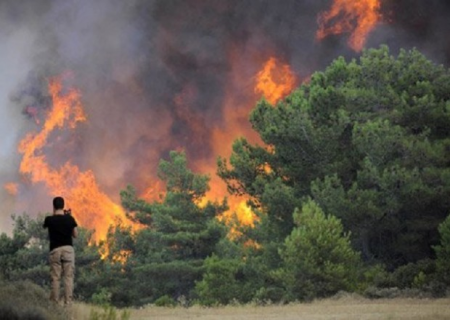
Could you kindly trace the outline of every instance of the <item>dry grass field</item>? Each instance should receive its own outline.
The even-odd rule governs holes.
[[[131,310],[131,320],[157,319],[166,320],[186,319],[205,320],[260,320],[264,319],[285,320],[301,319],[322,320],[328,319],[339,320],[367,320],[384,319],[389,320],[393,319],[424,320],[439,320],[450,319],[450,298],[442,299],[408,299],[370,300],[359,298],[350,297],[338,299],[330,299],[301,304],[294,304],[282,306],[232,306],[216,308],[204,308],[196,306],[188,308],[172,308],[150,307],[141,309]],[[89,307],[85,305],[75,305],[75,320],[87,320],[89,316]]]

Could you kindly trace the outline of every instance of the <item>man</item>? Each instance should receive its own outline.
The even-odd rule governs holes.
[[[50,299],[59,304],[60,295],[59,295],[61,276],[62,276],[64,287],[64,302],[67,306],[71,304],[73,295],[74,270],[75,264],[75,256],[72,239],[77,237],[77,224],[70,211],[64,210],[64,199],[61,197],[55,197],[53,200],[53,215],[45,218],[43,227],[48,229],[50,244],[50,253],[49,258],[51,273],[51,292]]]

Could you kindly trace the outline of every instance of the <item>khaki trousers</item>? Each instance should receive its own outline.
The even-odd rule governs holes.
[[[55,249],[51,251],[49,256],[51,279],[51,292],[50,299],[55,302],[59,303],[60,297],[60,289],[61,277],[64,285],[64,304],[71,304],[73,296],[74,271],[75,267],[75,255],[74,250],[72,246],[62,246]]]

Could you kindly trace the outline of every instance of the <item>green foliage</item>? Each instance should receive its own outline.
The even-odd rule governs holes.
[[[435,273],[436,269],[434,261],[430,260],[422,260],[415,263],[411,263],[398,267],[392,274],[392,282],[390,286],[397,287],[401,289],[410,288],[414,288],[423,289],[430,279],[429,278]]]
[[[241,285],[236,278],[238,272],[239,264],[240,264],[238,260],[224,259],[219,259],[215,254],[205,260],[205,272],[201,281],[196,283],[196,294],[198,295],[200,304],[209,306],[224,305],[228,304],[234,299],[238,299],[241,289]]]
[[[217,219],[227,208],[226,203],[208,203],[203,208],[197,204],[208,189],[209,176],[197,175],[187,168],[187,161],[184,153],[170,152],[170,160],[161,160],[159,168],[159,176],[166,185],[166,194],[161,200],[148,203],[137,198],[134,190],[131,186],[121,193],[123,205],[138,220],[147,226],[132,236],[129,232],[122,230],[117,230],[111,234],[112,248],[110,260],[115,253],[125,250],[130,252],[129,258],[120,268],[120,272],[125,274],[118,274],[116,278],[125,278],[131,284],[126,292],[120,291],[121,285],[112,291],[112,303],[127,301],[131,304],[136,304],[140,305],[154,302],[162,297],[167,296],[174,300],[184,297],[191,301],[196,281],[201,280],[204,270],[204,260],[216,250],[217,245],[225,236],[226,229]]]
[[[12,237],[8,237],[5,233],[0,235],[0,270],[2,278],[8,280],[23,280],[27,279],[41,285],[48,283],[48,275],[47,256],[48,248],[47,235],[45,231],[42,227],[44,216],[39,216],[35,221],[26,215],[21,216],[13,216],[14,228]]]
[[[439,232],[441,237],[440,244],[434,247],[437,257],[436,261],[437,269],[438,274],[441,280],[448,285],[450,285],[450,215],[439,225]]]
[[[171,297],[167,295],[164,295],[155,300],[154,304],[159,307],[175,307],[176,305],[176,301]]]
[[[0,270],[1,278],[10,281],[19,281],[28,280],[45,288],[49,288],[50,284],[50,271],[48,263],[48,259],[49,245],[47,231],[43,227],[44,216],[40,215],[33,219],[29,216],[25,214],[21,216],[13,216],[14,228],[11,238],[5,234],[0,234]],[[103,265],[100,259],[99,250],[98,246],[91,244],[91,239],[92,233],[80,227],[78,238],[74,240],[74,246],[76,254],[76,262],[77,272],[75,278],[75,297],[80,300],[88,300],[95,292],[101,282],[101,277],[105,276]]]
[[[91,302],[97,305],[101,305],[106,306],[110,305],[111,299],[111,293],[105,288],[101,288],[99,292],[93,294],[91,300]]]
[[[334,216],[326,216],[318,205],[313,200],[308,200],[302,207],[301,211],[297,210],[293,213],[296,226],[286,239],[285,244],[280,250],[280,254],[283,260],[283,267],[275,272],[285,287],[289,298],[304,300],[332,295],[340,290],[351,291],[356,288],[362,264],[359,255],[351,247],[349,235],[344,233],[341,222]]]
[[[130,311],[126,310],[124,310],[118,314],[117,309],[111,306],[105,306],[100,310],[93,308],[91,309],[89,317],[89,320],[129,320],[131,316],[131,315]]]
[[[262,99],[252,112],[250,120],[267,147],[252,145],[244,139],[236,140],[229,160],[219,158],[219,174],[227,183],[231,192],[250,195],[266,217],[261,225],[260,243],[265,247],[267,242],[281,242],[295,227],[290,216],[293,208],[302,206],[302,200],[310,196],[328,213],[341,219],[345,229],[351,231],[352,243],[366,261],[372,264],[383,263],[390,271],[404,264],[434,257],[431,245],[436,245],[439,239],[437,228],[449,212],[450,176],[449,162],[450,156],[450,74],[448,70],[431,62],[416,50],[402,51],[394,58],[386,47],[365,51],[359,59],[348,62],[343,58],[336,59],[325,71],[313,74],[309,83],[304,84],[274,107]],[[264,166],[269,166],[271,171],[264,170]]]

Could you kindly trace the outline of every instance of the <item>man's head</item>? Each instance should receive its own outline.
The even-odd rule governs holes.
[[[61,197],[55,197],[53,200],[53,206],[55,210],[64,209],[64,204],[65,206],[64,199]]]

